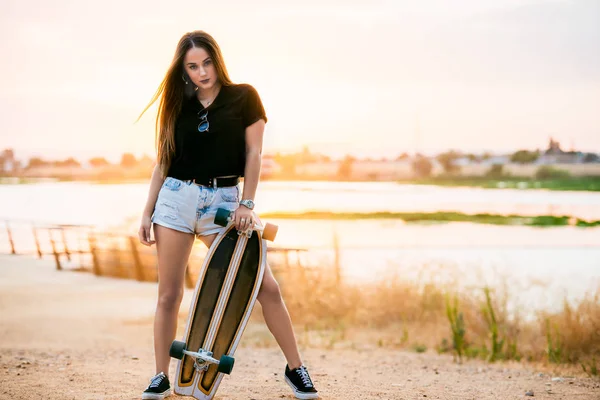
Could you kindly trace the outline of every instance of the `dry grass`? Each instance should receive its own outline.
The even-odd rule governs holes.
[[[551,361],[557,363],[566,362],[570,363],[581,362],[590,362],[589,358],[598,357],[600,360],[600,290],[593,294],[589,295],[576,306],[565,302],[560,313],[539,313],[540,330],[546,333],[548,347],[546,352],[551,355]]]
[[[600,287],[577,304],[565,302],[561,310],[553,313],[545,312],[530,315],[508,310],[509,298],[506,282],[493,288],[479,287],[458,291],[460,276],[440,283],[420,283],[408,282],[393,276],[387,277],[376,283],[357,285],[348,284],[340,279],[339,267],[304,268],[299,266],[284,268],[271,264],[296,327],[300,345],[331,348],[344,347],[354,348],[368,346],[403,348],[420,352],[430,349],[455,354],[460,362],[462,357],[495,360],[522,360],[556,366],[573,365],[593,376],[597,376],[600,363]],[[130,255],[126,243],[107,242],[97,251],[104,275],[136,279],[132,260],[123,261]],[[275,346],[275,342],[262,323],[248,326],[247,340],[258,346]],[[148,254],[140,253],[146,279],[156,280],[155,259]],[[440,271],[432,270],[429,276],[422,276],[422,282],[427,282]],[[260,305],[253,315],[253,320],[261,320]],[[194,258],[193,263],[200,265],[201,259]],[[115,265],[119,268],[106,268]]]
[[[509,312],[507,305],[509,300],[506,288],[475,288],[457,293],[452,284],[417,284],[404,282],[396,278],[387,279],[375,284],[359,286],[346,284],[338,280],[335,268],[299,268],[281,269],[275,268],[274,272],[278,280],[289,311],[295,324],[301,344],[312,346],[341,347],[374,346],[412,349],[420,352],[426,349],[456,353],[461,349],[465,357],[495,360],[521,360],[547,364],[568,364],[581,366],[589,375],[598,375],[597,363],[600,359],[600,288],[575,306],[566,302],[558,313],[540,313],[526,317],[518,312]],[[456,308],[456,313],[464,322],[464,335],[462,348],[457,350],[448,315],[447,305]],[[257,329],[257,334],[265,345],[275,344],[267,338],[269,333]]]

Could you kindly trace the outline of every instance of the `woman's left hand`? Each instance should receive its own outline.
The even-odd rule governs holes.
[[[238,231],[245,231],[251,227],[254,223],[254,218],[253,211],[242,205],[240,205],[235,211],[233,215],[233,220]]]

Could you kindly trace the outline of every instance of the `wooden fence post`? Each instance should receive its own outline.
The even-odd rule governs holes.
[[[42,258],[41,246],[40,244],[36,226],[34,225],[36,224],[32,224],[32,227],[34,239],[36,247],[37,255],[38,253],[38,258]]]
[[[5,223],[8,236],[8,238],[11,250],[11,254],[16,254],[16,252],[13,239],[12,234],[8,220],[6,220]]]
[[[96,251],[96,239],[92,231],[91,230],[88,234],[88,240],[90,249],[90,253],[92,258],[92,268],[93,272],[96,276],[100,276],[101,272],[98,257]]]
[[[49,231],[50,240],[52,249],[56,264],[56,269],[58,270],[62,270],[62,267],[60,263],[60,256],[56,248],[56,244],[53,235],[53,230],[52,227]]]
[[[61,237],[63,242],[63,248],[66,255],[68,261],[70,262],[71,260],[71,254],[68,247],[66,238],[65,229],[66,228],[62,227],[60,229],[61,233]]]
[[[143,266],[141,262],[137,246],[136,238],[133,236],[129,236],[129,240],[134,263],[135,273],[136,279],[139,281],[144,281],[144,275]]]

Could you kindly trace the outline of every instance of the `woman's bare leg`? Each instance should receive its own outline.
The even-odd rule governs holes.
[[[169,349],[176,335],[178,313],[183,295],[183,284],[187,265],[194,240],[194,235],[178,231],[154,224],[154,233],[156,240],[158,260],[158,299],[154,322],[154,341],[156,368],[156,373],[164,372],[168,376],[170,359]]]
[[[302,365],[292,324],[287,308],[282,297],[278,283],[273,276],[269,265],[267,264],[262,283],[258,296],[258,300],[261,305],[264,319],[270,331],[273,335],[283,352],[290,369],[296,368]]]
[[[293,369],[302,365],[293,328],[289,314],[282,297],[278,284],[273,276],[269,265],[267,264],[262,283],[258,296],[258,300],[261,305],[264,319],[270,331],[273,335],[281,349],[288,363],[289,368]],[[217,235],[204,236],[200,238],[209,248]]]

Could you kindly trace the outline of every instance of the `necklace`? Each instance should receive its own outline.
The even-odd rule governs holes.
[[[203,104],[202,100],[198,99],[201,104],[206,108],[215,100],[219,93],[221,88],[219,88],[216,93],[210,101],[209,99],[206,103],[206,105]]]

